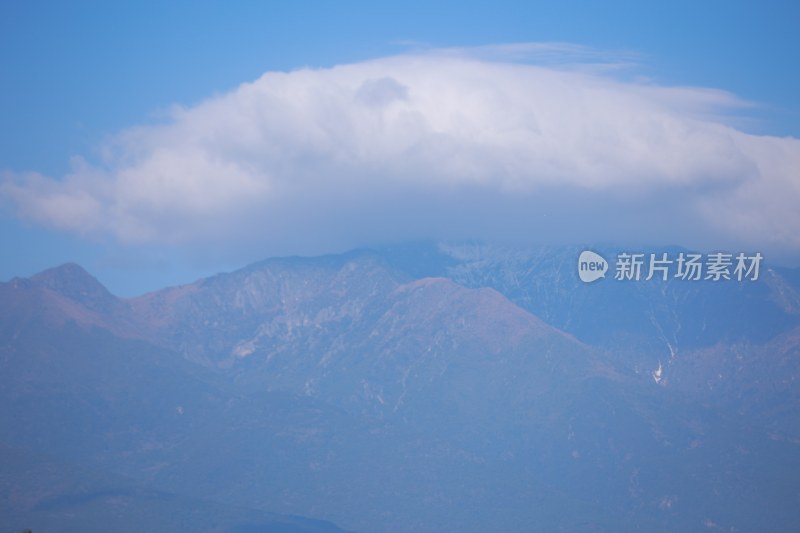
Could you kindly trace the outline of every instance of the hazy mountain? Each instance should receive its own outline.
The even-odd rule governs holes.
[[[148,341],[127,303],[112,296],[97,281],[76,265],[65,265],[25,280],[18,279],[0,286],[2,405],[0,409],[0,448],[2,452],[2,524],[51,531],[109,531],[176,530],[189,531],[340,531],[331,525],[182,497],[119,476],[125,472],[147,482],[149,470],[180,455],[172,451],[197,438],[210,418],[225,418],[225,404],[236,401],[236,397],[220,390],[213,374]],[[87,465],[117,474],[108,474],[79,465]],[[53,459],[40,453],[52,454],[63,459]]]
[[[416,276],[445,276],[466,287],[490,287],[557,328],[604,352],[603,358],[621,370],[634,372],[643,380],[651,380],[653,372],[662,367],[660,383],[674,394],[688,394],[694,401],[720,403],[733,412],[747,412],[774,426],[778,432],[800,439],[799,417],[783,416],[773,422],[772,415],[778,411],[800,412],[795,382],[800,380],[800,359],[797,352],[800,323],[800,269],[784,269],[765,264],[757,282],[666,281],[616,282],[610,279],[588,285],[577,279],[577,259],[582,247],[519,248],[479,244],[437,244],[425,243],[382,249],[381,254],[400,269]],[[620,251],[612,247],[598,247],[610,259]],[[675,256],[681,248],[647,250]]]
[[[540,247],[524,248],[479,244],[422,243],[381,249],[380,253],[395,266],[415,277],[445,276],[466,287],[492,287],[520,306],[551,324],[594,346],[658,349],[670,356],[670,350],[710,346],[718,342],[733,342],[744,340],[763,342],[800,324],[800,269],[781,269],[768,264],[762,267],[759,282],[725,282],[668,280],[664,282],[657,278],[648,282],[614,282],[610,271],[607,280],[588,285],[581,282],[577,274],[577,262],[580,251],[587,248],[569,247]],[[602,252],[611,260],[620,250],[613,247],[587,247]],[[681,248],[660,248],[645,251],[656,253],[668,252],[674,258]]]
[[[233,531],[271,531],[275,521],[294,527],[318,527],[285,519],[286,514],[324,519],[358,531],[794,530],[800,520],[800,486],[793,474],[800,463],[797,385],[800,298],[796,273],[773,268],[752,284],[580,284],[575,271],[578,249],[517,249],[471,245],[420,245],[315,258],[270,259],[235,272],[125,300],[114,297],[76,264],[0,285],[0,439],[5,460],[0,482],[4,513],[53,525],[65,508],[84,531],[101,530],[109,516],[126,516],[145,529],[158,516],[170,514],[170,530],[196,531],[197,517],[213,516]],[[45,502],[68,502],[50,513]],[[659,381],[652,373],[662,363]]]

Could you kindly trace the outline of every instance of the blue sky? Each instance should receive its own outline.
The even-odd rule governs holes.
[[[79,261],[118,294],[129,295],[238,266],[273,254],[330,252],[348,246],[393,239],[474,237],[492,239],[512,233],[543,240],[536,224],[566,228],[550,238],[583,239],[576,216],[606,217],[604,231],[585,238],[630,241],[754,248],[777,227],[795,228],[790,208],[774,203],[795,193],[798,177],[791,169],[797,146],[779,139],[800,137],[800,71],[794,67],[800,46],[800,8],[793,2],[438,2],[377,3],[371,2],[175,2],[166,7],[157,2],[11,2],[0,4],[0,172],[9,187],[0,191],[0,236],[4,248],[0,279],[23,276],[65,261]],[[585,122],[586,131],[614,129],[622,139],[642,115],[657,114],[684,133],[669,133],[670,160],[701,157],[679,142],[690,124],[702,123],[701,147],[718,152],[732,135],[738,149],[690,170],[647,166],[615,156],[586,158],[588,165],[607,164],[606,175],[580,167],[538,167],[544,160],[571,161],[597,149],[583,141],[570,155],[506,150],[519,136],[480,137],[481,131],[505,132],[492,116],[575,107],[554,88],[575,83],[584,89],[577,98],[608,102]],[[391,147],[347,137],[344,149],[296,144],[305,127],[327,123],[329,113],[282,115],[284,107],[258,103],[265,123],[230,122],[249,95],[241,86],[268,73],[294,72],[307,67],[311,75],[263,78],[255,93],[277,99],[276,83],[317,96],[331,84],[352,88],[356,97],[421,114],[444,142],[433,154],[414,152],[407,171],[414,174],[467,149],[481,154],[432,171],[424,183],[408,183],[386,169],[410,158]],[[191,207],[169,215],[151,196],[134,205],[106,189],[106,182],[129,195],[145,195],[128,182],[159,171],[162,142],[171,164],[209,174],[206,181],[178,180],[165,190],[193,198]],[[209,139],[184,140],[198,124],[214,132],[221,147],[240,142],[230,128],[268,128],[278,122],[281,128],[255,139],[281,152],[298,149],[298,158],[235,158],[244,148],[197,153]],[[435,77],[438,91],[452,91],[457,102],[475,103],[472,96],[498,90],[483,109],[464,118],[475,128],[467,143],[452,123],[428,114],[436,99],[420,97]],[[423,128],[372,130],[361,110],[348,108],[346,97],[333,114],[369,132],[387,132],[386,143],[405,143]],[[200,162],[222,157],[234,172],[255,168],[223,188]],[[538,115],[507,127],[523,133],[541,126],[558,140],[573,138]],[[788,236],[764,245],[785,263],[797,262],[798,248]],[[693,244],[684,242],[698,224],[712,226],[721,216],[732,231],[715,230]],[[639,188],[674,202],[648,220],[652,198],[628,197]],[[771,188],[745,187],[752,166],[770,174]],[[636,170],[665,177],[642,184],[621,179]],[[519,95],[541,86],[542,108],[533,108]],[[65,216],[63,210],[85,210],[87,196],[98,214]],[[193,195],[198,188],[230,201],[224,205]],[[626,97],[638,113],[618,122]],[[611,220],[594,202],[599,199],[621,217]],[[759,198],[749,211],[731,197]],[[326,102],[309,97],[301,102],[315,109]],[[545,70],[506,68],[507,64],[543,66]],[[313,171],[332,177],[323,183],[308,177]],[[365,155],[357,163],[341,161],[355,153]],[[722,177],[699,180],[700,169]],[[238,209],[241,202],[258,197],[264,200]],[[66,202],[53,207],[54,190]],[[692,212],[682,212],[687,199],[695,203]],[[486,83],[485,76],[495,76],[500,88]],[[675,234],[662,230],[676,218]],[[769,221],[758,218],[765,211],[777,213]],[[373,233],[358,230],[366,224],[378,227]],[[200,159],[179,159],[190,151]],[[686,94],[680,88],[702,88]]]

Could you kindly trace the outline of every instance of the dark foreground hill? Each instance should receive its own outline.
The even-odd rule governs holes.
[[[800,522],[800,425],[798,421],[798,292],[792,273],[772,269],[762,283],[708,287],[704,285],[580,286],[574,273],[575,250],[427,246],[313,258],[273,259],[236,271],[127,300],[115,298],[79,266],[69,265],[0,285],[0,438],[3,461],[0,478],[3,525],[66,524],[61,530],[107,531],[116,519],[136,530],[202,531],[334,531],[336,526],[288,517],[305,516],[361,531],[554,531],[795,530]],[[659,363],[663,369],[659,381],[651,375]]]
[[[0,501],[0,514],[4,531],[80,532],[91,531],[112,531],[120,533],[138,533],[144,531],[182,531],[228,533],[334,533],[345,532],[329,523],[290,516],[284,516],[246,508],[224,505],[208,500],[198,500],[148,487],[132,479],[96,470],[26,450],[0,445],[0,477],[3,481],[3,497]]]

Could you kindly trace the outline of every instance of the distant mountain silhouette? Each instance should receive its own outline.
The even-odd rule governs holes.
[[[288,516],[324,519],[357,531],[557,531],[794,530],[800,522],[796,468],[800,465],[799,380],[800,294],[796,272],[767,267],[759,283],[580,283],[574,268],[579,249],[437,244],[387,248],[314,258],[273,258],[234,272],[128,299],[116,298],[79,266],[70,264],[0,285],[0,445],[9,459],[0,472],[0,511],[21,527],[56,523],[67,511],[85,531],[107,531],[92,517],[127,516],[132,531],[148,527],[159,515],[186,532],[205,522],[207,531],[333,531],[336,526]]]

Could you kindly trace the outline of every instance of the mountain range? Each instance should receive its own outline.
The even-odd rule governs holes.
[[[268,259],[236,271],[127,299],[115,297],[79,265],[69,264],[0,284],[0,524],[5,530],[88,531],[363,531],[794,531],[800,523],[800,415],[800,270],[766,265],[758,281],[716,283],[669,281],[581,283],[576,272],[579,247],[521,248],[480,244],[424,243],[353,251],[341,255]]]

